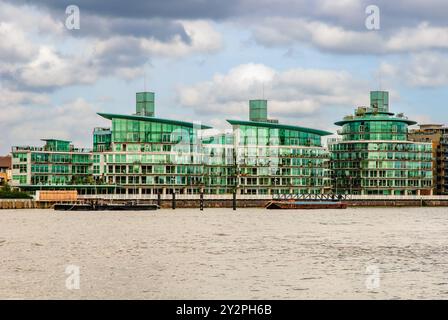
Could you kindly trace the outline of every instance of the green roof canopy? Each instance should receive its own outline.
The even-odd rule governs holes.
[[[345,124],[352,122],[367,121],[384,121],[401,122],[405,123],[409,125],[413,125],[417,124],[417,122],[410,120],[401,118],[391,117],[355,117],[352,119],[343,120],[336,122],[335,121],[335,125],[342,126]]]
[[[141,121],[156,122],[168,124],[176,125],[193,128],[195,124],[194,123],[174,120],[173,120],[151,117],[136,115],[122,115],[116,114],[100,113],[96,113],[99,115],[104,118],[111,120],[114,118],[122,119],[135,120]],[[200,129],[211,129],[212,127],[205,125],[200,124]]]
[[[249,121],[233,120],[226,120],[232,125],[241,125],[254,126],[271,128],[284,129],[300,131],[310,133],[316,134],[321,136],[325,136],[332,135],[333,133],[326,131],[308,128],[296,126],[280,124],[276,123],[262,122]]]
[[[41,141],[48,142],[60,142],[69,143],[72,142],[68,140],[54,139],[41,139]]]

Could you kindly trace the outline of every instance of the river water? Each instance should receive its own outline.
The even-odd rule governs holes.
[[[262,209],[206,209],[202,212],[197,209],[160,210],[156,212],[56,212],[50,210],[0,210],[0,299],[80,299],[284,299],[369,299],[448,298],[448,208],[358,208],[344,210],[282,211],[270,211]]]

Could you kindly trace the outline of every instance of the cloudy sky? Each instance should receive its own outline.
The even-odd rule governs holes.
[[[197,121],[223,129],[228,129],[225,119],[247,119],[248,100],[263,97],[269,100],[269,117],[278,118],[281,122],[335,131],[334,122],[352,111],[355,106],[369,104],[369,90],[390,90],[392,111],[401,112],[421,122],[446,123],[448,118],[448,0],[403,0],[389,1],[339,0],[161,0],[139,1],[53,0],[41,1],[0,0],[0,155],[9,152],[11,145],[40,144],[39,138],[58,138],[71,140],[78,146],[91,147],[91,131],[96,126],[108,126],[109,122],[97,116],[96,112],[133,114],[135,107],[135,92],[145,89],[156,92],[156,113],[158,117]],[[376,4],[380,10],[380,30],[368,30],[365,25],[367,5]],[[70,30],[66,27],[67,5],[77,5],[80,10],[80,30]]]

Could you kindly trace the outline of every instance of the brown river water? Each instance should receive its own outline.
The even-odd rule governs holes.
[[[55,212],[51,210],[0,210],[0,299],[413,299],[448,298],[448,208],[360,208],[343,210],[283,211],[270,211],[262,209],[206,209],[202,212],[198,209],[183,209],[140,212]]]

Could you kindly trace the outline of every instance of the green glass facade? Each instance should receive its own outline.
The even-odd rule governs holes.
[[[112,193],[129,195],[164,194],[197,194],[201,192],[218,195],[235,193],[250,195],[342,193],[365,195],[418,195],[431,194],[433,186],[432,143],[412,142],[408,137],[408,126],[415,124],[401,114],[395,115],[389,112],[389,97],[387,92],[371,92],[371,106],[357,108],[355,113],[338,122],[340,139],[329,139],[328,148],[322,146],[322,137],[332,134],[325,131],[284,124],[268,117],[267,100],[250,100],[249,105],[249,120],[227,120],[232,129],[230,133],[216,135],[209,126],[187,122],[154,117],[154,93],[137,93],[136,114],[130,115],[98,113],[102,117],[111,121],[111,128],[95,128],[93,132],[93,151],[74,148],[69,141],[47,139],[44,147],[13,147],[13,185],[22,187],[61,186],[79,186],[91,193]]]
[[[327,151],[321,144],[321,137],[332,133],[294,126],[263,122],[227,120],[233,126],[236,161],[236,167],[238,188],[241,194],[260,194],[264,195],[271,194],[322,194],[330,191],[330,182],[328,174],[328,167],[329,155]]]
[[[371,108],[360,107],[356,110],[355,115],[345,117],[343,121],[335,122],[343,128],[337,132],[342,138],[328,142],[331,155],[331,163],[333,187],[336,193],[378,195],[420,195],[432,193],[432,143],[417,143],[408,140],[408,126],[416,124],[416,122],[408,120],[401,114],[396,116],[389,112],[389,105],[388,92],[371,92]]]
[[[87,184],[92,182],[92,155],[90,150],[80,149],[74,148],[69,141],[57,140],[43,140],[47,143],[42,147],[13,147],[12,158],[13,156],[13,172],[12,183],[17,186],[24,185],[62,185]]]
[[[111,128],[95,128],[93,134],[93,151],[95,152],[99,152],[110,151],[111,147],[112,137],[112,133],[110,129]]]
[[[208,194],[229,194],[235,192],[237,188],[236,172],[234,148],[234,138],[233,134],[223,134],[214,136],[201,138],[201,147],[203,156],[204,172],[204,192]]]
[[[204,168],[202,164],[202,156],[198,149],[198,143],[195,139],[197,130],[205,127],[196,128],[191,124],[150,117],[145,118],[133,116],[122,116],[101,114],[112,121],[112,135],[111,150],[106,152],[94,153],[94,175],[100,183],[104,183],[117,185],[117,193],[136,194],[170,193],[189,194],[198,193],[204,182]]]
[[[110,151],[94,153],[93,171],[97,184],[117,185],[117,193],[130,194],[169,194],[175,192],[179,194],[196,194],[202,191],[207,194],[227,194],[235,192],[243,194],[306,193],[321,193],[328,192],[330,187],[328,168],[329,155],[321,143],[321,137],[331,133],[312,129],[274,123],[267,119],[267,104],[261,100],[251,100],[250,105],[250,118],[256,113],[257,117],[262,117],[265,122],[228,120],[233,129],[232,133],[226,134],[207,136],[207,131],[210,127],[186,122],[136,115],[99,114],[112,121]]]

